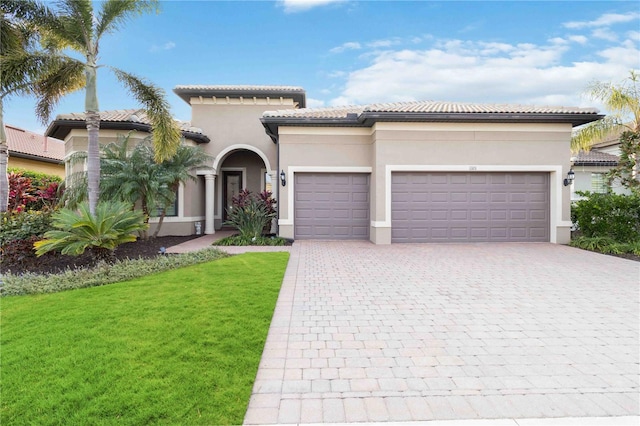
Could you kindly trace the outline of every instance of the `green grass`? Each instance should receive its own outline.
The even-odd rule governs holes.
[[[248,253],[215,261],[161,273],[113,285],[49,294],[5,298],[1,300],[0,375],[2,390],[0,423],[4,425],[35,424],[121,425],[162,424],[241,424],[244,415],[289,255],[285,253]]]

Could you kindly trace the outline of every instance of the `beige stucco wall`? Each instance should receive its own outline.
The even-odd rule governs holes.
[[[62,164],[58,164],[16,157],[9,155],[8,168],[15,168],[53,175],[63,178],[65,177],[65,166]]]
[[[571,124],[447,123],[377,123],[371,128],[318,128],[292,127],[280,128],[281,167],[288,173],[288,179],[291,183],[294,171],[364,171],[369,168],[371,175],[371,241],[383,244],[390,243],[391,234],[390,201],[390,179],[392,171],[537,171],[550,172],[551,242],[568,243],[570,235],[570,191],[562,186],[562,179],[570,168],[569,146],[571,131]],[[289,185],[280,198],[288,206],[280,212],[280,234],[289,238],[293,238],[293,186]]]
[[[215,101],[209,99],[191,98],[192,110],[192,126],[199,128],[212,140],[204,148],[208,154],[214,157],[214,164],[219,165],[229,153],[236,149],[247,149],[252,150],[265,158],[271,169],[275,170],[277,166],[277,155],[276,146],[265,132],[260,120],[261,116],[265,111],[280,108],[290,108],[294,105],[292,101],[283,105],[272,105],[262,101],[255,105],[251,99],[242,103],[238,100],[232,99],[228,101],[222,99]]]

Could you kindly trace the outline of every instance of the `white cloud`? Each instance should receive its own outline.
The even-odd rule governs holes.
[[[636,42],[640,42],[640,31],[628,31],[626,35],[629,40],[632,40]]]
[[[367,43],[367,47],[374,48],[391,47],[391,46],[400,44],[402,42],[399,38],[395,38],[393,39],[377,40]]]
[[[628,73],[629,69],[636,68],[640,50],[637,44],[630,40],[593,53],[591,59],[580,62],[568,63],[562,59],[576,44],[554,41],[548,45],[492,43],[457,40],[435,41],[432,48],[421,50],[390,50],[375,53],[367,66],[349,73],[341,92],[328,103],[336,105],[419,100],[436,100],[470,102],[487,102],[591,106],[600,107],[590,100],[582,98],[582,94],[590,81],[611,81],[623,79]],[[582,37],[572,41],[581,42]]]
[[[640,13],[634,12],[623,14],[614,14],[616,13],[605,14],[592,21],[577,21],[567,22],[563,24],[564,27],[572,29],[603,27],[609,26],[620,23],[626,23],[640,18]]]
[[[584,36],[578,35],[574,35],[576,36],[569,36],[568,39],[574,42],[581,44],[586,44],[588,40],[588,38]]]
[[[327,4],[344,2],[346,0],[281,0],[278,2],[283,8],[286,13],[292,13],[303,12],[311,9],[317,7],[327,5]]]
[[[176,47],[176,43],[175,43],[171,41],[159,46],[160,45],[155,45],[155,44],[151,46],[150,51],[153,52],[165,51],[174,49]]]
[[[330,49],[331,54],[332,53],[341,53],[348,50],[358,50],[362,48],[361,44],[358,42],[346,42],[341,45]]]
[[[602,28],[598,28],[592,31],[592,37],[600,39],[610,41],[614,41],[618,40],[618,36],[615,33],[608,29]]]
[[[325,106],[325,101],[317,99],[311,98],[307,98],[306,100],[306,104],[307,108],[320,108]]]

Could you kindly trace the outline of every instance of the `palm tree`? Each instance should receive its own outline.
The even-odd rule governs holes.
[[[572,151],[578,153],[581,149],[588,152],[593,144],[601,141],[610,136],[619,134],[625,131],[630,131],[636,133],[640,132],[640,91],[638,87],[640,76],[637,72],[632,70],[627,78],[619,86],[612,83],[594,82],[589,86],[588,93],[592,99],[602,102],[611,114],[602,119],[592,123],[579,130],[572,139],[571,144]]]
[[[158,224],[154,232],[154,239],[158,235],[166,215],[167,207],[174,203],[176,194],[180,184],[184,184],[189,180],[195,181],[197,178],[193,172],[198,168],[204,167],[211,162],[211,158],[199,147],[185,145],[181,145],[172,158],[162,163],[164,178],[166,180],[168,189],[168,197],[161,197],[158,204],[161,210]]]
[[[4,0],[0,9],[0,77],[0,212],[6,211],[8,202],[8,182],[7,178],[8,146],[4,125],[3,114],[4,100],[12,95],[38,95],[38,81],[50,75],[64,72],[67,68],[77,66],[64,57],[59,56],[55,52],[38,49],[37,34],[24,22],[8,19],[5,13]],[[82,86],[83,81],[70,79],[65,82],[67,91],[72,91]]]
[[[99,130],[100,120],[97,86],[98,69],[106,66],[98,64],[100,43],[104,35],[116,31],[131,17],[145,13],[158,10],[158,0],[105,0],[96,14],[92,0],[57,0],[53,9],[36,0],[2,0],[3,10],[19,19],[32,23],[39,32],[46,46],[60,51],[67,49],[77,53],[84,59],[80,60],[65,55],[67,60],[76,65],[38,81],[37,89],[41,96],[36,108],[36,115],[44,122],[48,121],[53,109],[61,97],[69,93],[69,81],[83,80],[85,89],[85,118],[88,135],[87,160],[89,209],[94,214],[99,198],[100,164]],[[181,137],[179,128],[171,116],[168,103],[165,99],[163,90],[136,76],[113,67],[107,67],[145,108],[152,125],[156,162],[170,158],[179,146]]]

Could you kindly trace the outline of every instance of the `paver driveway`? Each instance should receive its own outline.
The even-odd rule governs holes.
[[[551,244],[481,244],[377,246],[367,242],[304,242],[295,242],[246,417],[245,424],[400,421],[446,419],[624,416],[639,414],[639,297],[640,263]]]

